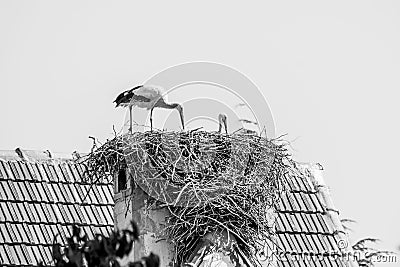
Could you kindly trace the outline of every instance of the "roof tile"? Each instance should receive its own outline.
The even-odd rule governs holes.
[[[9,161],[8,164],[11,170],[12,176],[13,174],[14,179],[21,180],[25,179],[24,178],[20,170],[17,169],[18,165],[17,163],[13,161]]]
[[[82,181],[78,172],[76,168],[75,169],[75,164],[70,163],[66,164],[68,165],[70,172],[71,170],[72,176],[74,181],[78,183],[81,183]]]
[[[68,183],[63,186],[65,186],[65,190],[67,190],[69,194],[70,200],[72,203],[76,203],[81,202],[81,201],[76,188],[74,184],[72,183]]]
[[[22,170],[22,173],[24,178],[22,179],[27,180],[31,180],[33,179],[31,174],[30,173],[27,164],[28,166],[28,163],[20,161],[18,162],[21,172]]]
[[[310,221],[312,221],[314,226],[315,226],[317,234],[318,233],[326,233],[325,229],[321,222],[318,218],[318,213],[316,213],[311,216],[309,216]]]
[[[18,197],[14,183],[15,182],[13,182],[9,180],[10,181],[7,181],[9,192],[10,193],[11,193],[9,200],[17,200]]]
[[[57,178],[58,182],[64,183],[68,182],[65,178],[65,177],[60,167],[60,164],[54,164],[56,165],[52,165],[52,171],[54,171],[54,174]]]
[[[32,265],[36,265],[37,263],[35,259],[34,253],[32,249],[32,246],[28,246],[23,244],[22,246],[21,244],[22,249],[27,261],[27,264]]]
[[[86,186],[87,191],[85,196],[88,201],[88,203],[98,203],[98,201],[94,193],[93,186],[87,185],[89,186]]]
[[[293,176],[289,177],[284,177],[285,183],[285,184],[289,189],[291,191],[299,191],[299,187],[298,187],[297,183],[294,182],[294,179],[292,179]]]
[[[99,224],[102,225],[106,224],[106,221],[105,221],[103,216],[101,214],[101,210],[99,213],[98,206],[94,205],[89,207],[91,208],[94,215],[96,217]]]
[[[49,182],[49,178],[45,169],[46,164],[44,163],[37,163],[36,165],[42,181],[44,181]]]
[[[293,231],[298,233],[302,232],[302,227],[299,222],[296,215],[299,213],[288,213],[287,215],[286,213],[286,218],[290,219],[289,220],[290,225],[291,224]]]
[[[77,204],[74,204],[73,208],[74,208],[78,216],[78,218],[82,223],[86,224],[90,223],[89,222],[86,217],[87,217],[87,213],[86,215],[85,213],[82,206]],[[109,220],[107,221],[112,221],[110,220]]]
[[[31,258],[33,262],[37,262],[35,263],[37,264],[43,260],[43,258],[40,254],[40,252],[38,246],[29,246],[33,254],[33,257]]]
[[[315,212],[317,211],[314,206],[312,202],[311,195],[312,193],[300,193],[300,195],[305,206],[306,211],[309,212]]]
[[[29,243],[29,237],[27,233],[23,224],[21,223],[19,224],[14,224],[16,225],[18,230],[21,237],[21,242],[25,243]]]
[[[313,219],[310,217],[314,217],[315,215],[315,213],[308,214],[306,213],[302,213],[303,220],[306,222],[307,228],[307,232],[310,233],[316,233],[318,232]]]
[[[307,238],[310,243],[313,247],[314,252],[317,253],[321,253],[321,251],[323,250],[323,246],[322,248],[320,242],[316,237],[316,234],[307,234]]]
[[[306,233],[302,234],[301,233],[301,238],[302,236],[303,241],[307,247],[307,251],[311,253],[316,253],[316,249],[311,242],[310,237],[309,239],[309,234],[304,234]]]
[[[333,251],[335,251],[339,252],[340,250],[333,235],[325,235],[324,238],[325,242],[329,248]]]
[[[51,202],[55,202],[56,201],[55,197],[56,199],[53,188],[46,182],[42,182],[41,184],[44,190],[44,192],[46,195],[46,199]]]
[[[48,221],[48,222],[55,223],[57,222],[56,214],[55,213],[52,206],[54,205],[52,205],[47,203],[43,203],[42,206],[44,212]]]
[[[23,201],[24,199],[24,194],[21,189],[20,184],[24,183],[22,182],[17,182],[13,183],[15,190],[15,198],[16,196],[15,200],[18,200]]]
[[[308,231],[309,225],[308,227],[309,222],[303,217],[304,213],[294,213],[294,220],[298,223],[299,231],[300,232],[308,232]]]
[[[31,204],[27,202],[23,202],[24,207],[27,214],[29,220],[28,221],[28,222],[32,222],[36,221],[34,219],[34,213],[33,215],[34,209],[32,212],[32,206]]]
[[[29,243],[31,243],[33,239],[32,229],[31,225],[25,223],[23,224],[25,232],[29,240]]]
[[[22,181],[18,183],[14,183],[17,185],[18,184],[19,189],[21,193],[22,196],[23,194],[23,198],[22,200],[28,201],[32,201],[31,194],[31,192],[29,192],[29,188],[26,186],[25,182]]]
[[[43,163],[41,164],[45,173],[47,180],[47,181],[52,182],[57,182],[57,178],[52,176],[54,175],[52,173],[50,170],[50,166],[52,165],[45,163]]]
[[[26,179],[30,180],[38,181],[39,178],[37,176],[38,174],[36,169],[36,172],[32,165],[34,164],[27,162],[28,163],[24,163],[24,171],[25,175],[29,175],[24,177],[26,177]]]
[[[29,165],[30,167],[28,168],[32,171],[30,173],[32,174],[32,178],[37,181],[43,181],[42,175],[40,169],[39,171],[39,167],[37,163],[30,163]]]
[[[15,180],[14,174],[12,173],[11,168],[9,164],[9,162],[1,162],[3,163],[3,167],[5,170],[7,175],[7,179],[11,180]]]
[[[53,240],[54,237],[52,236],[51,235],[49,231],[51,231],[49,225],[45,224],[40,224],[40,228],[42,233],[43,233],[43,238],[44,236],[45,242],[43,243],[47,244],[51,244]]]
[[[71,198],[68,185],[63,183],[58,183],[60,189],[64,199],[65,199],[65,202],[69,203],[74,202],[73,198]]]
[[[47,252],[46,254],[45,247],[43,245],[39,245],[37,246],[40,253],[40,258],[43,260],[44,264],[48,265],[51,261],[51,258],[49,258]]]
[[[8,206],[6,202],[0,202],[0,206],[4,215],[4,220],[7,221],[11,221],[13,220],[9,209],[8,210]]]
[[[58,208],[55,208],[56,214],[57,212],[58,219],[60,223],[67,223],[67,214],[66,216],[64,208],[62,204],[59,203],[55,206]]]
[[[302,181],[303,178],[300,176],[293,176],[293,183],[297,185],[296,186],[298,189],[298,191],[306,192],[308,191],[303,182]]]
[[[282,218],[279,217],[284,216],[280,213],[278,213],[277,216],[275,223],[275,230],[278,232],[284,232],[286,229],[283,223]]]
[[[51,188],[54,193],[54,201],[57,202],[66,202],[66,201],[63,196],[63,194],[62,194],[58,183],[51,183],[49,184],[49,188]]]
[[[7,245],[3,246],[5,247],[6,253],[8,256],[9,262],[7,263],[12,264],[14,265],[19,264],[18,258],[15,252],[15,248],[14,250],[13,246]]]
[[[325,220],[326,215],[323,215],[319,213],[317,213],[315,217],[316,217],[320,225],[323,229],[323,232],[326,233],[333,233],[333,229],[331,229],[328,225],[326,218]]]
[[[296,201],[300,211],[304,211],[306,212],[308,211],[306,206],[302,197],[303,194],[300,192],[298,193],[294,193],[292,194],[295,201]]]
[[[17,227],[17,224],[13,224],[12,223],[8,224],[9,226],[9,230],[11,233],[12,238],[13,236],[13,242],[17,242],[20,243],[22,242],[22,238]]]
[[[18,222],[22,221],[22,217],[20,213],[19,214],[18,209],[16,205],[14,204],[16,203],[8,203],[8,207],[10,212],[13,219],[13,220]]]
[[[79,199],[79,203],[80,202],[84,203],[84,193],[82,185],[78,184],[74,184],[75,187],[78,194]]]
[[[37,244],[46,244],[46,239],[43,232],[42,231],[41,226],[40,228],[40,224],[36,224],[34,225],[33,226],[33,230],[34,228],[33,235],[35,235],[36,236]]]
[[[300,249],[298,250],[300,253],[304,253],[309,251],[309,249],[306,242],[303,237],[303,234],[295,234],[293,235],[292,235],[295,241],[299,246]]]
[[[113,203],[114,196],[113,187],[111,186],[102,185],[98,187],[100,189],[98,190],[103,190],[103,192],[104,192],[108,203]]]
[[[50,249],[53,249],[49,246],[44,246],[44,250],[48,259],[49,259],[48,263],[52,265],[54,265],[54,263],[52,257],[52,250]]]
[[[113,207],[109,205],[107,206],[101,206],[101,207],[103,214],[104,216],[105,214],[106,220],[107,222],[112,221],[114,221],[114,218]]]
[[[37,189],[36,184],[37,183],[31,183],[27,181],[25,181],[26,188],[27,188],[32,200],[35,201],[39,201],[41,198],[40,194]]]
[[[43,184],[45,184],[41,182],[37,182],[36,184],[35,182],[35,187],[37,191],[37,199],[38,199],[44,202],[48,202],[50,201],[47,195],[46,190]]]
[[[64,243],[65,243],[68,236],[68,233],[64,231],[64,227],[62,225],[58,224],[56,226],[59,234]]]
[[[12,240],[10,234],[6,225],[6,223],[0,223],[0,229],[2,233],[2,239],[4,243],[8,243],[12,242]]]
[[[87,169],[85,165],[81,164],[75,164],[75,165],[77,169],[82,182],[88,182],[92,183],[90,181],[89,182],[87,178],[86,171]]]
[[[31,235],[31,244],[40,244],[40,241],[35,228],[39,226],[35,224],[34,225],[32,224],[27,224],[28,228],[27,232]]]
[[[0,224],[0,244],[4,243],[6,242],[5,235],[3,232],[4,231],[5,233],[6,229],[3,230],[4,227],[5,229],[5,224],[4,226],[1,222]]]
[[[74,181],[70,170],[69,169],[69,168],[66,163],[62,163],[58,165],[60,166],[59,167],[61,172],[63,176],[65,181],[69,183],[73,183]]]
[[[26,254],[23,250],[21,245],[15,245],[14,247],[19,261],[19,265],[27,265],[28,262],[26,258]]]
[[[10,183],[7,181],[2,181],[0,182],[4,192],[5,192],[5,199],[7,200],[11,200],[13,199],[13,195],[10,188],[8,184]]]
[[[33,203],[32,202],[31,209],[33,212],[35,218],[35,222],[39,223],[42,222],[46,221],[46,217],[40,203]]]
[[[7,171],[4,166],[5,162],[0,160],[0,179],[7,179],[9,176],[7,172]]]
[[[318,193],[314,194],[310,194],[311,198],[312,201],[315,207],[317,212],[319,212],[323,213],[325,210],[325,209],[322,204],[320,197]]]
[[[8,200],[6,192],[4,188],[3,187],[2,182],[0,182],[0,200]]]
[[[0,263],[5,264],[9,264],[9,261],[6,250],[5,249],[4,245],[0,244]]]

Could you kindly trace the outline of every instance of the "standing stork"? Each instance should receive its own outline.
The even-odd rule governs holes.
[[[222,129],[222,127],[223,125],[225,129],[225,133],[228,134],[227,127],[227,116],[224,114],[219,114],[218,117],[219,124],[219,128],[218,132],[221,133]]]
[[[184,124],[183,108],[180,104],[176,103],[166,103],[163,97],[164,93],[164,89],[160,87],[156,86],[146,85],[141,85],[125,91],[118,95],[114,102],[116,103],[116,107],[129,107],[130,115],[130,125],[129,130],[132,134],[132,107],[135,106],[141,108],[145,108],[150,110],[150,116],[151,132],[153,128],[152,119],[153,110],[155,107],[169,109],[177,109],[179,113],[183,129],[185,129]]]

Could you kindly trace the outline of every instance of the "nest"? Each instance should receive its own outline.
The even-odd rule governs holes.
[[[127,169],[135,184],[138,185],[158,203],[170,210],[170,215],[165,231],[168,238],[175,246],[177,262],[181,263],[188,259],[199,241],[205,234],[216,229],[227,230],[235,236],[239,247],[252,262],[258,266],[256,254],[271,238],[273,219],[267,215],[283,189],[282,182],[288,172],[291,161],[285,145],[278,140],[267,140],[266,138],[250,134],[228,135],[204,131],[182,132],[161,132],[157,131],[118,136],[102,145],[95,147],[85,160],[91,176],[95,179]]]

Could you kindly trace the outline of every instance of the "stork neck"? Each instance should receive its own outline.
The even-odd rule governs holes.
[[[158,101],[156,106],[160,108],[173,109],[177,107],[177,104],[173,103],[172,104],[166,103],[161,97]]]

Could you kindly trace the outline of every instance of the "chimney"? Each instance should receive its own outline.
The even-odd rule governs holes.
[[[154,202],[148,194],[132,181],[127,170],[121,170],[114,175],[115,191],[114,200],[115,204],[114,209],[114,219],[116,228],[121,229],[125,229],[129,227],[132,219],[136,222],[140,230],[139,242],[134,244],[134,248],[128,257],[121,262],[121,265],[127,264],[129,261],[133,261],[149,255],[151,251],[160,257],[160,266],[176,266],[173,261],[173,256],[174,249],[173,245],[164,239],[162,232],[166,224],[166,217],[170,214],[167,208],[160,208],[150,207],[150,203]]]

